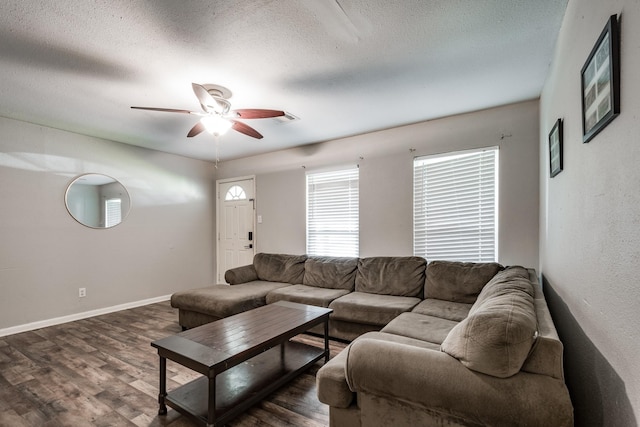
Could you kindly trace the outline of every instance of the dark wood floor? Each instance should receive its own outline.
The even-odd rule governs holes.
[[[158,375],[158,354],[150,345],[151,341],[180,332],[176,311],[164,302],[0,338],[0,426],[20,427],[25,426],[51,427],[64,426],[159,426],[184,427],[194,425],[171,408],[165,417],[157,415]],[[229,426],[301,426],[312,427],[328,425],[328,408],[316,399],[315,375],[322,362],[233,421]],[[168,360],[167,365],[167,386],[169,390],[197,378],[197,374]],[[304,335],[295,339],[322,347],[322,338]],[[331,357],[345,347],[344,343],[331,341]]]

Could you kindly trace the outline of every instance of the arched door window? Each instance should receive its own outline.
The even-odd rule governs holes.
[[[243,188],[237,185],[234,185],[228,190],[225,196],[225,201],[247,200],[246,199],[246,194]]]

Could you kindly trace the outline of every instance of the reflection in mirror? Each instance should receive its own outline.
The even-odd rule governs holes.
[[[65,196],[65,202],[67,209],[74,219],[86,226],[93,228],[109,228],[119,224],[128,214],[130,207],[130,197],[125,187],[118,181],[108,176],[100,174],[85,174],[79,176],[68,186]]]

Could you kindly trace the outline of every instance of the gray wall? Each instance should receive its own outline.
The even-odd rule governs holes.
[[[640,253],[640,144],[638,131],[640,80],[640,2],[632,0],[612,0],[605,2],[597,0],[571,0],[568,5],[552,64],[541,98],[540,143],[541,156],[540,167],[541,190],[540,211],[540,261],[545,289],[554,318],[565,347],[565,374],[575,408],[577,426],[637,426],[640,415],[640,289],[638,285]],[[621,14],[621,114],[588,144],[582,144],[580,71],[608,18],[611,14]],[[547,135],[557,118],[564,118],[564,171],[549,179]]]
[[[257,214],[262,215],[263,223],[257,225],[257,250],[264,252],[305,253],[305,171],[342,165],[360,164],[360,256],[395,255],[412,255],[412,204],[413,158],[416,156],[492,146],[500,146],[499,221],[499,261],[505,264],[519,264],[534,267],[538,266],[538,162],[538,101],[531,101],[522,103],[441,119],[273,153],[225,162],[219,164],[218,179],[255,174],[257,186]]]
[[[97,226],[101,225],[104,226],[104,221],[101,221],[100,187],[93,185],[74,185],[68,188],[65,202],[70,213],[81,223]]]
[[[300,169],[289,170],[278,173],[263,174],[256,178],[256,211],[262,218],[262,224],[257,224],[256,237],[256,252],[289,253],[297,254],[305,253],[305,235],[306,231],[305,212],[305,204],[299,202],[305,200],[306,195],[304,170]]]
[[[213,238],[215,177],[212,164],[7,119],[0,119],[0,331],[32,323],[169,295],[175,291],[214,283],[215,242]],[[130,213],[123,223],[111,229],[96,230],[82,226],[69,215],[64,204],[65,189],[75,176],[88,172],[108,174],[123,183],[130,193],[132,204]],[[87,297],[80,299],[77,292],[80,287],[87,288]]]

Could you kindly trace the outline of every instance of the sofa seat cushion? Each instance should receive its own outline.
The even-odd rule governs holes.
[[[508,271],[501,274],[509,278],[504,280],[496,279],[487,284],[470,311],[469,316],[452,329],[442,344],[442,350],[457,359],[469,369],[500,378],[505,378],[518,374],[531,350],[537,335],[537,321],[534,298],[534,287],[528,279],[528,271],[518,266],[518,271]]]
[[[255,269],[259,280],[277,282],[285,282],[291,284],[301,284],[303,281],[305,262],[308,256],[304,255],[270,254],[259,253],[254,256],[253,263]]]
[[[497,263],[479,263],[444,261],[433,261],[428,264],[426,271],[426,280],[424,294],[425,298],[432,298],[449,301],[473,304],[486,283],[497,273],[504,267]]]
[[[348,408],[354,400],[354,394],[350,389],[347,383],[345,374],[349,345],[336,356],[320,368],[316,375],[317,393],[319,401],[330,406],[340,408]],[[356,339],[371,339],[395,343],[399,343],[438,351],[439,345],[402,336],[378,332],[369,332]]]
[[[334,310],[331,317],[333,319],[382,326],[387,324],[401,313],[409,311],[420,302],[420,298],[386,295],[382,295],[359,292],[352,292],[333,301],[328,307]]]
[[[436,344],[430,342],[409,337],[395,334],[386,333],[382,331],[377,332],[371,332],[364,334],[356,339],[370,339],[387,342],[396,343],[414,346],[421,348],[439,351],[440,346]]]
[[[364,334],[371,332],[379,332],[384,325],[375,325],[338,320],[330,317],[329,328],[329,336],[341,340],[348,341],[352,341]]]
[[[393,334],[428,342],[438,345],[444,341],[448,334],[459,322],[412,312],[401,314],[384,327],[380,332]]]
[[[355,286],[355,279],[358,262],[358,258],[342,257],[330,257],[310,256],[305,262],[305,269],[303,283],[305,285],[326,288],[339,289],[345,289],[349,291],[353,291]]]
[[[292,285],[288,283],[262,281],[257,281],[235,285],[215,285],[189,290],[174,293],[171,297],[171,306],[178,309],[198,312],[220,318],[224,318],[236,314],[265,305],[267,295],[270,291]]]
[[[355,283],[355,291],[359,292],[375,294],[414,297],[422,298],[425,278],[426,259],[419,257],[372,257],[359,259]]]
[[[267,294],[266,299],[267,304],[271,304],[278,301],[289,301],[304,304],[324,307],[328,307],[331,302],[337,298],[349,293],[349,291],[344,289],[338,289],[320,288],[312,286],[302,285],[292,285],[286,287],[280,288],[272,291]]]
[[[423,301],[415,307],[413,308],[412,312],[441,318],[451,320],[458,322],[467,317],[472,306],[472,304],[466,303],[460,303],[430,298]]]

